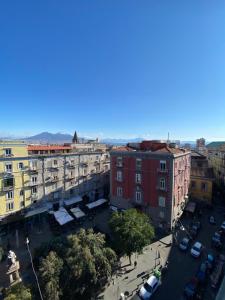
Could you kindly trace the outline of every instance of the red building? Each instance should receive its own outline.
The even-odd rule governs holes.
[[[168,144],[164,142],[154,141],[144,141],[138,144],[129,144],[125,147],[116,148],[111,151],[111,187],[110,196],[111,204],[119,208],[125,208],[136,207],[148,214],[151,218],[154,225],[159,226],[165,229],[173,226],[176,220],[181,214],[186,202],[190,178],[190,151],[179,148],[174,144]]]

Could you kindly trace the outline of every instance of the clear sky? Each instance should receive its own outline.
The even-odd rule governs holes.
[[[210,140],[225,139],[225,1],[209,0],[101,0],[40,0],[36,1],[24,0],[9,0],[0,2],[0,135],[11,134],[17,135],[34,134],[43,131],[72,133],[76,129],[81,135],[107,137],[133,137],[166,138],[169,130],[171,138],[186,140],[204,137]]]

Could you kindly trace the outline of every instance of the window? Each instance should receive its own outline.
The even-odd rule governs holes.
[[[36,160],[32,160],[31,162],[30,160],[30,168],[34,170],[35,169],[37,168],[37,161]]]
[[[158,199],[158,203],[160,207],[165,207],[165,197],[160,196]]]
[[[24,201],[20,201],[20,208],[24,208],[25,204],[25,202]]]
[[[166,185],[165,178],[160,178],[160,188],[161,190],[165,190],[166,189]]]
[[[6,163],[5,166],[5,171],[11,173],[12,171],[12,163]]]
[[[141,183],[141,174],[140,173],[136,173],[136,183]]]
[[[159,217],[163,219],[165,215],[166,214],[162,211],[160,211],[159,216]]]
[[[122,187],[117,187],[117,197],[122,197],[123,192]]]
[[[117,157],[117,165],[118,167],[122,167],[123,163],[122,161],[122,157]]]
[[[166,171],[166,161],[161,160],[160,163],[160,171]]]
[[[37,192],[37,187],[35,186],[31,188],[31,194],[36,194]]]
[[[142,166],[142,160],[140,159],[136,159],[136,168],[137,170],[141,170]]]
[[[4,178],[3,183],[5,189],[8,189],[13,188],[14,184],[14,178],[12,177],[8,177],[10,178]]]
[[[11,156],[12,154],[12,149],[11,148],[7,148],[6,150],[5,148],[5,156]]]
[[[10,211],[14,209],[14,202],[7,202],[6,205],[6,211]]]
[[[9,199],[13,199],[13,195],[14,197],[13,192],[14,191],[8,191],[6,194],[6,199],[8,200]]]
[[[24,190],[20,190],[20,196],[24,196]]]
[[[32,183],[36,183],[37,181],[37,176],[32,176],[31,181],[32,179]]]
[[[201,184],[201,190],[204,192],[208,191],[207,190],[207,183],[203,182]]]
[[[117,181],[120,181],[121,183],[122,179],[122,171],[117,171]]]
[[[136,191],[136,202],[139,203],[142,201],[142,195],[141,191]]]
[[[23,163],[24,162],[19,162],[18,165],[18,169],[21,170],[22,170],[24,166]]]
[[[194,189],[195,189],[196,185],[196,182],[195,181],[191,181],[191,188]]]
[[[54,166],[57,166],[58,165],[58,161],[56,160],[54,160],[53,163]]]

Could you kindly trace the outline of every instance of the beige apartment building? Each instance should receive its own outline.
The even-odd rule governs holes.
[[[90,148],[77,151],[73,146],[45,145],[27,145],[21,142],[8,142],[0,142],[0,183],[1,187],[0,192],[0,217],[1,219],[10,214],[18,212],[27,209],[33,209],[42,206],[50,207],[55,204],[62,205],[64,200],[78,196],[85,197],[91,201],[103,197],[107,197],[109,186],[109,175],[110,161],[108,149],[98,150],[94,147]]]

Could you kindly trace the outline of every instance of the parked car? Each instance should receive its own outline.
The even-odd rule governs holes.
[[[196,243],[192,246],[191,251],[191,255],[196,258],[200,257],[202,250],[202,244],[199,242],[194,242]]]
[[[215,259],[213,255],[212,254],[208,254],[207,257],[206,262],[207,268],[209,271],[210,272],[211,272],[213,268],[215,263]]]
[[[219,232],[215,232],[213,236],[212,237],[212,241],[213,243],[217,242],[221,242],[221,234]]]
[[[214,216],[210,216],[209,219],[209,223],[213,225],[217,224],[216,223]]]
[[[206,262],[204,263],[205,262],[201,263],[198,270],[196,274],[196,278],[198,279],[199,283],[203,283],[201,284],[205,283],[207,274],[207,266]]]
[[[151,276],[150,276],[146,283],[142,286],[139,292],[139,295],[141,299],[145,300],[150,299],[153,294],[161,284],[161,283],[160,279],[153,275]]]
[[[225,231],[225,220],[221,225],[221,229]]]
[[[194,299],[195,296],[197,292],[198,288],[198,282],[197,278],[193,277],[185,286],[184,290],[184,294],[187,300],[188,299]]]
[[[192,225],[190,229],[190,233],[193,238],[195,238],[197,235],[200,229],[201,225],[201,223],[199,222],[196,222],[192,223]]]
[[[188,248],[190,243],[190,239],[186,237],[182,239],[179,245],[179,249],[183,251],[186,251]]]

